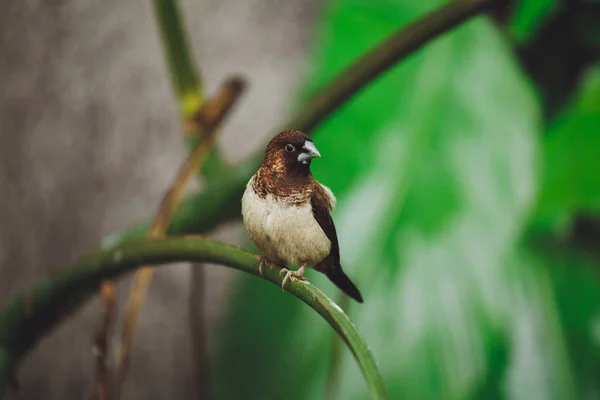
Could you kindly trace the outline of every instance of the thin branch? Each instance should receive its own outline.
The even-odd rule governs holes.
[[[163,238],[172,216],[180,202],[185,190],[195,173],[206,160],[214,144],[218,128],[222,122],[239,98],[245,87],[245,82],[238,78],[232,78],[225,82],[216,96],[206,102],[194,120],[204,134],[203,138],[181,167],[170,189],[164,197],[158,212],[149,231],[149,238]],[[136,273],[131,288],[121,340],[118,357],[117,372],[117,392],[118,394],[127,375],[133,339],[139,320],[139,314],[147,296],[147,293],[153,277],[153,269],[146,267],[141,267]]]
[[[200,78],[193,63],[193,57],[189,47],[184,25],[181,19],[176,0],[153,0],[154,13],[159,29],[160,37],[173,89],[178,99],[181,122],[184,133],[195,134],[190,141],[191,148],[196,148],[200,142],[198,138],[202,132],[201,128],[194,124],[194,118],[199,112],[204,102]],[[94,390],[99,390],[108,384],[109,376],[102,371],[108,371],[105,363],[108,356],[106,347],[104,354],[98,358],[96,375],[98,379],[103,379],[103,382],[97,382]],[[103,326],[106,321],[110,324],[113,316],[105,316],[98,329],[98,333],[95,338],[95,348],[101,348],[102,342],[107,342],[108,338],[102,337],[101,333],[107,334],[111,331],[110,326]],[[116,292],[113,282],[103,282],[101,301],[104,308],[114,313],[114,307],[109,307],[112,300],[103,295]],[[208,170],[221,172],[225,170],[225,165],[220,158],[218,152],[213,152]],[[143,287],[150,285],[151,275],[140,277],[134,282],[139,293],[140,303],[144,296]],[[95,391],[93,397],[96,398],[101,395]]]
[[[201,109],[204,105],[204,98],[199,71],[193,60],[193,54],[188,43],[188,38],[178,5],[176,0],[152,0],[154,14],[157,21],[164,54],[166,59],[172,87],[178,99],[182,130],[188,140],[188,144],[191,150],[196,148],[203,135],[203,128],[193,121],[201,113]],[[207,160],[202,167],[203,171],[212,174],[225,172],[228,167],[216,149],[209,154]]]
[[[400,30],[379,44],[372,50],[368,52],[339,75],[328,85],[320,90],[318,94],[311,98],[307,105],[283,125],[288,129],[292,128],[304,131],[311,131],[328,117],[331,113],[339,108],[367,85],[372,83],[385,72],[402,60],[429,42],[474,16],[507,0],[456,0],[434,11],[412,24]]]
[[[206,276],[206,271],[199,263],[191,267],[190,285],[191,287],[187,302],[188,308],[187,315],[188,323],[187,332],[190,338],[190,350],[193,356],[192,374],[195,378],[191,389],[196,393],[196,399],[209,399],[212,397],[211,384],[211,361],[208,338],[207,319],[206,307],[205,284],[210,281]]]
[[[103,316],[101,325],[95,339],[95,347],[94,351],[96,356],[96,377],[94,393],[91,398],[94,400],[108,400],[110,397],[110,386],[109,371],[107,367],[108,341],[115,313],[116,305],[116,286],[111,283],[105,282],[101,284],[101,297],[103,300]]]
[[[169,72],[174,90],[180,101],[180,108],[185,115],[191,116],[195,114],[201,106],[203,102],[201,91],[201,82],[194,66],[192,54],[189,47],[186,33],[181,18],[176,1],[170,0],[153,0],[154,14],[158,23],[160,36]]]
[[[108,400],[110,391],[110,374],[107,366],[107,362],[109,354],[109,347],[107,346],[116,308],[115,300],[117,291],[114,282],[107,281],[102,283],[100,291],[100,297],[102,308],[103,308],[101,321],[94,339],[94,347],[96,355],[96,370],[94,390],[91,399],[94,400]]]
[[[258,256],[240,248],[212,240],[195,237],[177,237],[164,239],[144,239],[130,242],[108,249],[97,251],[74,262],[71,266],[64,268],[13,298],[0,312],[0,399],[4,393],[13,370],[22,358],[38,341],[67,316],[76,310],[98,290],[102,281],[116,278],[140,265],[152,265],[181,262],[204,262],[224,265],[260,277],[258,266]],[[319,289],[307,281],[297,281],[286,284],[286,290],[318,312],[344,340],[351,350],[360,366],[373,399],[387,399],[386,391],[372,354],[366,342],[346,313]],[[264,271],[264,279],[279,287],[283,283],[279,267]]]
[[[284,129],[297,129],[309,133],[329,116],[333,112],[341,107],[356,93],[399,62],[427,43],[452,29],[472,17],[482,13],[497,4],[503,4],[505,0],[457,0],[433,12],[389,37],[349,67],[311,99],[305,107],[283,125]],[[227,173],[209,182],[203,190],[189,197],[176,212],[169,228],[169,233],[197,233],[209,231],[222,222],[240,218],[240,199],[247,181],[260,165],[262,153],[256,153]],[[141,225],[124,234],[109,237],[104,241],[103,246],[142,236],[148,226]]]

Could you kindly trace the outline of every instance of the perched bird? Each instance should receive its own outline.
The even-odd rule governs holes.
[[[280,133],[272,139],[266,148],[262,165],[249,181],[242,199],[242,211],[243,221],[250,238],[261,253],[260,270],[261,276],[263,266],[273,267],[277,265],[300,268],[295,272],[283,267],[283,271],[287,273],[281,285],[283,290],[287,280],[304,279],[305,268],[311,267],[323,273],[337,286],[349,296],[362,304],[363,300],[358,289],[343,271],[340,262],[340,253],[336,230],[330,213],[335,207],[336,199],[331,190],[314,179],[310,170],[311,160],[320,154],[310,137],[304,133],[294,130],[288,130]]]

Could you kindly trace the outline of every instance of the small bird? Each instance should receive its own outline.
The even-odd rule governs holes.
[[[311,159],[321,156],[311,138],[304,133],[296,130],[286,130],[275,136],[266,147],[263,161],[261,166],[248,182],[241,202],[243,222],[251,239],[262,255],[259,268],[262,277],[263,265],[272,268],[278,264],[286,274],[282,283],[282,290],[288,280],[305,279],[304,274],[305,268],[311,267],[324,274],[337,286],[349,296],[362,304],[363,300],[358,289],[343,271],[340,262],[340,252],[336,230],[330,213],[335,208],[336,199],[331,190],[314,179],[310,170]],[[296,271],[291,271],[283,266],[300,268]]]

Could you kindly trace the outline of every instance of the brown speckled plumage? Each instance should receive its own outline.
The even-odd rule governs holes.
[[[246,228],[253,242],[261,252],[265,261],[283,266],[301,267],[298,272],[288,272],[286,279],[291,275],[301,277],[305,267],[312,267],[325,274],[348,295],[362,303],[362,295],[342,270],[337,235],[330,213],[335,207],[336,200],[330,189],[322,185],[314,179],[310,171],[311,158],[320,156],[310,137],[300,131],[284,131],[271,140],[266,149],[262,165],[248,183],[246,190],[242,199],[242,214]]]
[[[301,146],[304,141],[312,139],[300,131],[284,131],[272,140],[267,147],[262,165],[257,172],[253,181],[252,187],[259,197],[264,198],[269,194],[288,204],[299,206],[309,201],[312,193],[315,182],[310,171],[309,167],[296,166],[297,162],[286,158],[285,145],[293,141],[297,146]]]

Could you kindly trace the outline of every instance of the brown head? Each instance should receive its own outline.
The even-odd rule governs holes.
[[[263,162],[263,167],[269,170],[277,176],[283,178],[308,178],[310,175],[310,165],[312,158],[321,156],[310,137],[302,132],[294,130],[287,130],[280,133],[273,138],[267,146]]]

